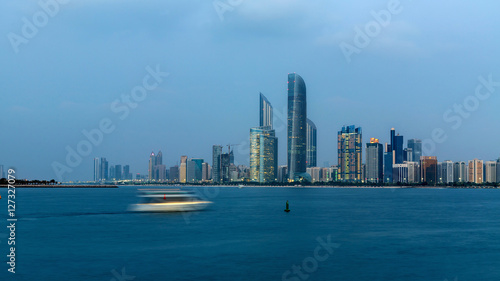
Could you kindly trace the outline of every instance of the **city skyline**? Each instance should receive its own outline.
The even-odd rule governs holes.
[[[14,167],[22,178],[57,178],[52,165],[55,161],[66,166],[67,147],[76,150],[77,143],[88,139],[82,131],[91,132],[107,117],[112,121],[113,131],[105,134],[92,151],[64,173],[64,180],[86,180],[92,173],[94,157],[105,157],[117,163],[129,163],[131,171],[146,173],[144,154],[162,149],[165,166],[177,165],[182,154],[210,160],[212,144],[241,144],[235,148],[235,162],[248,165],[248,128],[255,126],[258,104],[255,95],[262,91],[274,106],[274,127],[281,152],[286,151],[286,73],[297,72],[305,79],[308,90],[308,117],[317,125],[317,163],[336,163],[335,133],[342,125],[355,124],[362,127],[365,136],[379,138],[381,143],[389,142],[386,131],[393,126],[406,139],[432,140],[437,158],[463,162],[472,159],[495,160],[500,154],[496,124],[500,121],[494,113],[498,102],[499,59],[496,53],[497,38],[491,35],[499,28],[495,3],[430,3],[402,2],[402,12],[392,17],[392,21],[347,61],[339,45],[344,43],[353,45],[357,27],[363,28],[374,19],[370,11],[379,12],[387,7],[386,1],[343,3],[320,1],[314,3],[295,1],[285,4],[256,1],[246,2],[225,13],[222,22],[211,2],[175,3],[152,1],[146,3],[126,2],[118,10],[115,3],[82,3],[61,6],[60,12],[15,52],[6,35],[0,48],[2,59],[5,63],[2,108],[9,118],[0,122],[5,131],[15,133],[15,137],[4,139],[0,162],[7,168]],[[29,19],[42,8],[36,3],[5,2],[1,4],[4,12],[0,29],[5,34],[22,34],[23,18]],[[129,103],[121,96],[130,97],[132,89],[142,84],[149,74],[148,84],[157,86],[142,99]],[[475,131],[488,133],[481,146],[476,146]],[[87,22],[88,14],[95,19],[91,29],[81,29]],[[286,165],[286,154],[280,153],[277,165]],[[442,14],[447,14],[447,24],[442,24]],[[33,135],[41,138],[33,143]],[[488,96],[488,89],[497,90]]]

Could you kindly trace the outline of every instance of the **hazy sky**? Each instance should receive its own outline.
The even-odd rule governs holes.
[[[161,150],[166,166],[176,165],[181,155],[205,159],[211,164],[212,144],[242,144],[234,148],[237,163],[248,164],[249,128],[258,125],[259,92],[265,94],[274,107],[274,123],[279,140],[279,165],[286,165],[286,129],[287,73],[296,72],[304,78],[307,88],[308,116],[318,127],[318,164],[337,164],[337,131],[344,125],[362,126],[364,143],[374,136],[387,143],[391,126],[407,138],[432,139],[433,130],[441,128],[432,142],[439,160],[497,159],[500,155],[499,129],[500,81],[500,22],[498,1],[368,1],[227,0],[216,1],[217,10],[212,1],[138,1],[76,0],[56,6],[41,7],[37,1],[0,1],[0,39],[2,134],[0,164],[16,168],[20,177],[46,179],[58,178],[52,166],[57,162],[73,170],[62,173],[65,180],[91,180],[94,157],[106,157],[111,164],[129,164],[133,173],[147,173],[149,152]],[[86,138],[81,131],[99,129],[101,121],[115,129],[88,149],[82,144]],[[91,152],[69,165],[66,159],[68,146],[75,150],[80,142],[82,151]],[[357,48],[348,61],[340,46]],[[467,104],[462,115],[453,112],[455,105]],[[130,98],[132,90],[137,100],[115,102],[123,96]],[[366,27],[371,35],[355,35]],[[148,88],[145,96],[141,91],[144,79]],[[479,76],[494,82],[480,84]],[[151,74],[161,71],[158,82]],[[381,23],[373,24],[378,16]]]

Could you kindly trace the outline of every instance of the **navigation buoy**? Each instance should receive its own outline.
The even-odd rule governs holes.
[[[289,205],[288,201],[286,201],[286,209],[283,211],[287,212],[290,212]]]

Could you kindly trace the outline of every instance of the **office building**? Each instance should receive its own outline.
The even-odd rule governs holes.
[[[187,168],[187,182],[194,183],[200,182],[202,179],[202,168],[204,161],[203,159],[189,159],[186,166]]]
[[[437,177],[438,171],[437,167],[438,163],[437,158],[436,156],[421,156],[420,161],[420,169],[421,181],[422,183],[426,183],[429,185],[436,185],[437,183],[438,178]]]
[[[403,151],[404,153],[403,146],[403,136],[399,135],[394,136],[393,139],[394,143],[391,144],[394,154],[394,158],[395,164],[402,164],[404,160]],[[392,129],[391,131],[391,135],[392,133],[394,129]]]
[[[394,154],[392,150],[392,146],[391,145],[386,143],[385,145],[384,160],[384,170],[383,174],[385,183],[392,183],[393,181],[393,174],[392,176],[393,171],[394,159]]]
[[[393,167],[393,174],[392,172],[393,178],[393,182],[396,183],[408,183],[408,164],[404,163],[406,164],[394,164]]]
[[[361,127],[356,128],[353,124],[352,126],[344,126],[341,131],[338,132],[338,163],[340,180],[347,181],[362,181],[362,132]]]
[[[452,161],[448,160],[447,160],[441,163],[441,182],[445,184],[448,184],[454,182],[454,164]]]
[[[407,161],[405,164],[407,164],[408,170],[408,183],[416,183],[420,182],[420,173],[419,164],[416,162]]]
[[[100,180],[99,171],[100,173],[99,158],[94,158],[94,168],[93,177],[93,181],[96,182]],[[0,177],[4,178],[3,173],[3,165],[0,165],[0,169],[1,169],[0,173]]]
[[[212,154],[212,179],[214,183],[219,183],[221,180],[221,165],[220,165],[222,150],[222,146],[220,145],[213,145]]]
[[[408,139],[407,147],[412,150],[412,159],[408,161],[416,162],[419,162],[422,155],[422,141],[419,139],[410,139],[409,141]]]
[[[278,145],[278,141],[275,135],[275,130],[271,129],[268,125],[267,127],[258,127],[250,129],[250,180],[261,183],[277,181]]]
[[[367,182],[378,183],[383,182],[383,156],[384,158],[383,151],[383,145],[379,143],[379,139],[371,138],[369,143],[366,144],[366,174],[365,181]]]
[[[187,179],[187,156],[183,155],[185,156],[181,156],[181,161],[179,169],[179,182],[182,183],[186,183]]]
[[[484,164],[484,182],[489,183],[496,183],[497,181],[497,172],[496,174],[497,166],[497,162],[495,161],[485,161]]]
[[[114,168],[114,176],[115,180],[121,180],[122,178],[122,166],[120,165],[115,165]]]
[[[210,180],[211,173],[211,169],[210,166],[207,162],[203,162],[205,163],[202,163],[202,181],[205,182]]]
[[[108,160],[107,162],[106,158],[102,157],[100,161],[100,179],[104,181],[109,179]]]
[[[179,182],[179,166],[175,165],[176,166],[170,167],[169,176],[169,180],[172,182]]]
[[[307,127],[307,113],[306,86],[304,80],[297,74],[293,73],[288,75],[288,102],[287,135],[287,149],[288,175],[290,181],[295,181],[305,177],[310,178],[306,173]]]
[[[472,183],[480,184],[483,183],[483,161],[478,159],[473,159],[475,160],[470,160],[468,166],[468,181]]]
[[[316,167],[317,165],[317,129],[315,124],[309,119],[307,119],[307,134],[306,147],[307,145],[306,154],[306,166],[309,167]]]
[[[278,167],[278,182],[282,182],[281,183],[287,182],[288,178],[287,177],[288,172],[287,171],[287,166],[285,165],[283,165]]]

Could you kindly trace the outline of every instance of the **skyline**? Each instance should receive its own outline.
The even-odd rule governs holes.
[[[279,143],[279,165],[286,164],[286,73],[300,72],[308,87],[308,116],[317,126],[318,166],[327,161],[336,165],[336,133],[344,125],[354,124],[363,128],[365,139],[378,138],[382,144],[390,141],[387,132],[392,126],[407,139],[431,139],[434,129],[442,128],[448,139],[442,144],[436,144],[434,155],[443,160],[462,161],[473,159],[494,160],[500,156],[498,145],[500,134],[495,128],[500,118],[495,113],[498,102],[499,60],[495,48],[499,40],[493,36],[499,26],[495,12],[499,3],[418,3],[401,1],[402,11],[393,15],[390,23],[348,62],[339,47],[342,42],[352,43],[356,34],[355,26],[362,28],[373,19],[371,11],[379,12],[387,7],[387,1],[341,3],[292,1],[285,3],[245,2],[226,13],[221,21],[211,2],[193,4],[153,1],[149,3],[125,2],[118,10],[115,3],[68,3],[15,54],[6,35],[12,32],[20,34],[24,17],[30,20],[39,7],[37,3],[1,2],[3,41],[0,55],[7,66],[1,70],[4,80],[0,88],[3,94],[2,108],[8,117],[0,122],[9,137],[4,138],[0,161],[6,168],[15,167],[21,177],[47,179],[56,178],[50,163],[65,161],[67,145],[73,147],[84,138],[82,131],[97,128],[100,120],[110,117],[116,127],[72,172],[65,175],[65,180],[86,180],[92,173],[94,157],[105,157],[113,164],[129,164],[131,172],[145,174],[149,152],[162,150],[165,166],[174,166],[182,155],[210,160],[212,144],[242,144],[235,148],[235,162],[248,165],[248,129],[257,125],[258,92],[264,93],[274,106],[274,127]],[[143,82],[148,67],[170,73],[123,119],[111,109],[111,104]],[[456,106],[468,101],[471,109],[477,86],[485,84],[481,80],[494,81],[490,86],[496,91],[465,115],[454,113]],[[90,15],[94,19],[90,29],[82,30]],[[481,145],[477,145],[477,134],[484,134]],[[452,120],[447,123],[443,117],[446,112]],[[481,93],[483,98],[488,87],[483,86]]]

